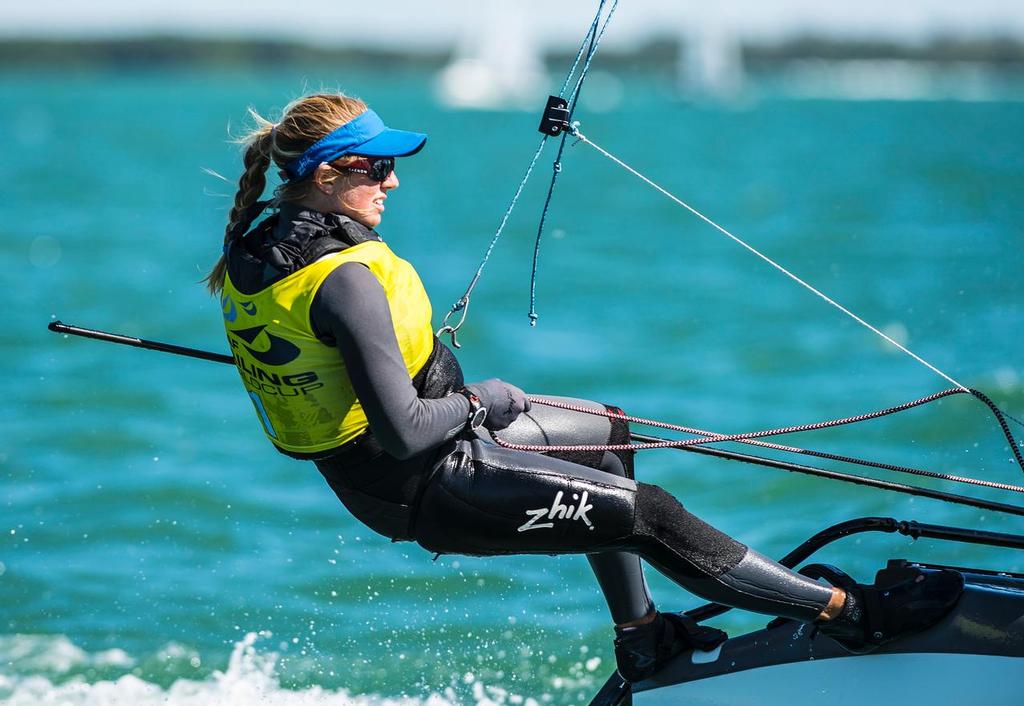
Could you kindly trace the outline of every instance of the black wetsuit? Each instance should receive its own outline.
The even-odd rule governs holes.
[[[412,539],[432,552],[478,555],[587,553],[616,622],[634,621],[652,608],[637,554],[687,589],[710,600],[760,612],[810,621],[818,617],[831,599],[832,589],[785,569],[696,518],[660,487],[633,481],[630,453],[540,454],[508,450],[495,444],[484,430],[469,436],[459,434],[470,408],[465,397],[451,393],[464,383],[455,358],[438,340],[425,369],[411,381],[397,344],[384,289],[369,270],[357,263],[345,263],[330,274],[316,294],[310,312],[314,332],[324,343],[337,347],[368,418],[370,431],[331,454],[319,454],[314,462],[345,506],[369,527],[396,540]],[[341,216],[284,206],[245,237],[242,247],[228,248],[228,266],[233,284],[241,291],[256,292],[314,260],[317,253],[336,251],[377,234]],[[538,444],[607,444],[628,441],[628,427],[605,418],[536,405],[501,433],[507,440]]]

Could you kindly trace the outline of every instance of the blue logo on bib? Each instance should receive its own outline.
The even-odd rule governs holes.
[[[237,310],[233,301],[228,295],[224,295],[221,299],[222,312],[225,320],[230,323],[235,321],[237,317]]]

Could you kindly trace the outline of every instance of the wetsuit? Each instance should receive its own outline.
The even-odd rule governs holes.
[[[617,623],[645,616],[652,606],[636,554],[642,557],[678,584],[707,599],[755,611],[810,621],[819,616],[833,595],[830,588],[785,569],[696,518],[661,488],[632,480],[630,454],[579,454],[561,457],[508,450],[496,445],[483,429],[468,435],[464,430],[470,404],[464,396],[451,393],[464,383],[455,357],[437,340],[427,363],[411,380],[399,350],[384,289],[369,268],[349,261],[337,267],[323,280],[310,305],[309,322],[319,341],[337,348],[369,423],[369,430],[354,440],[312,459],[345,506],[369,527],[396,540],[413,540],[432,552],[476,555],[585,553],[589,556]],[[312,262],[309,253],[321,251],[316,245],[340,240],[339,249],[378,235],[339,215],[305,211],[287,205],[227,250],[229,275],[236,290],[254,292]],[[620,443],[628,438],[628,429],[606,419],[537,406],[502,432],[503,438],[528,443]]]

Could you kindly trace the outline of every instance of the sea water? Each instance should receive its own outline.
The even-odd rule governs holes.
[[[464,290],[539,141],[534,113],[447,110],[432,94],[430,74],[320,66],[299,70],[6,71],[0,74],[0,116],[4,129],[0,207],[6,303],[0,333],[4,393],[0,450],[0,701],[11,704],[585,704],[613,668],[611,622],[583,557],[436,558],[412,544],[393,544],[348,517],[312,466],[284,458],[267,444],[234,370],[222,365],[54,335],[45,329],[51,319],[218,351],[226,350],[218,305],[198,284],[218,255],[241,161],[228,136],[242,132],[249,104],[271,117],[290,99],[313,87],[342,87],[366,98],[393,125],[431,133],[424,153],[398,163],[401,186],[389,199],[381,233],[421,274],[434,304],[435,324]],[[580,107],[583,132],[964,384],[983,389],[1011,413],[1024,413],[1021,363],[1024,159],[1024,103],[995,93],[980,100],[854,101],[800,97],[766,88],[727,103],[684,101],[660,78],[619,76],[614,100]],[[528,325],[530,257],[555,147],[549,145],[475,292],[459,355],[469,380],[498,376],[535,393],[572,395],[614,403],[635,414],[728,433],[795,424],[870,411],[952,386],[585,146],[569,142],[540,253],[536,329]],[[779,557],[818,529],[852,517],[877,515],[1013,532],[1020,524],[996,513],[666,450],[641,454],[637,478],[665,486],[696,514],[764,553]],[[1012,483],[1024,480],[990,415],[962,395],[890,418],[784,441],[869,458]],[[889,556],[1022,570],[1021,554],[1005,550],[867,535],[838,543],[818,555],[866,581]],[[659,607],[684,610],[701,602],[651,571],[650,579]],[[1020,504],[1018,496],[928,480],[927,486]],[[764,618],[735,612],[718,620],[728,630],[755,628]]]

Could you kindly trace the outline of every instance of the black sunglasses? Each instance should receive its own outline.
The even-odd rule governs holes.
[[[387,180],[394,170],[395,164],[395,157],[360,157],[357,161],[345,166],[331,166],[340,171],[363,174],[373,181],[381,183]]]

